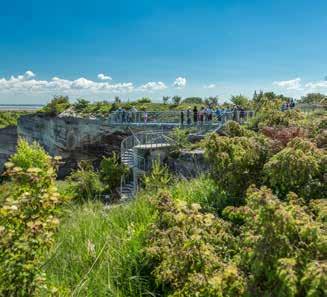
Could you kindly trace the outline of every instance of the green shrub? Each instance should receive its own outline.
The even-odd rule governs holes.
[[[314,215],[295,194],[289,194],[286,202],[282,202],[267,188],[258,189],[250,188],[246,200],[246,206],[237,209],[233,208],[228,208],[224,211],[232,217],[238,212],[245,222],[240,229],[240,251],[238,256],[239,262],[238,266],[242,269],[247,277],[248,296],[284,296],[289,297],[310,296],[321,297],[326,295],[327,267],[326,262],[327,252],[326,238],[327,234],[323,223],[316,219]]]
[[[167,167],[160,164],[160,160],[159,162],[158,160],[153,162],[151,172],[146,175],[145,175],[143,179],[144,185],[146,190],[153,191],[160,190],[158,189],[166,188],[171,184],[172,180],[172,178]]]
[[[100,179],[99,173],[94,171],[93,165],[85,161],[80,163],[77,170],[72,172],[70,176],[68,177],[68,181],[70,185],[69,190],[70,193],[73,193],[74,198],[80,200],[92,200],[99,199],[104,189],[103,185]]]
[[[148,97],[144,97],[139,99],[138,98],[137,103],[142,104],[151,103],[151,99]]]
[[[196,203],[200,204],[205,211],[209,211],[215,213],[220,213],[228,205],[230,205],[230,202],[227,196],[226,192],[222,191],[217,185],[210,177],[204,175],[197,178],[190,180],[181,180],[179,181],[171,187],[170,192],[174,200],[184,200],[189,204]]]
[[[159,196],[156,208],[159,209],[158,220],[154,226],[149,241],[149,245],[145,250],[148,257],[149,265],[153,267],[153,274],[158,284],[163,287],[165,295],[174,296],[204,296],[208,297],[213,296],[241,296],[245,289],[244,278],[236,266],[230,259],[233,255],[235,250],[235,241],[229,229],[229,224],[221,219],[216,218],[211,214],[202,214],[200,205],[196,204],[189,206],[180,201],[175,203],[168,194],[163,193]]]
[[[90,101],[86,100],[82,98],[80,98],[76,100],[78,101],[73,105],[75,111],[79,113],[88,113],[90,112],[92,108],[91,109]]]
[[[305,118],[304,114],[298,110],[294,109],[285,111],[281,111],[278,109],[274,109],[270,108],[256,113],[256,116],[249,121],[249,127],[256,130],[267,126],[272,127],[280,127],[301,126],[302,122]]]
[[[269,147],[264,138],[256,137],[235,137],[231,138],[227,137],[222,137],[212,133],[207,139],[205,144],[206,150],[206,157],[210,165],[211,163],[211,175],[221,189],[227,193],[232,198],[236,198],[237,201],[242,197],[249,185],[261,183],[263,166],[269,154]]]
[[[228,135],[226,136],[233,137],[247,137],[254,136],[255,134],[254,132],[247,129],[243,126],[242,126],[237,122],[233,121],[229,121],[223,126],[222,131],[224,133]]]
[[[52,162],[51,158],[45,151],[38,143],[34,142],[30,145],[25,139],[19,139],[17,147],[17,153],[13,155],[10,159],[10,161],[14,166],[19,167],[24,170],[31,168],[36,168],[41,169],[45,172],[52,168]]]
[[[272,157],[264,166],[264,171],[266,182],[274,191],[279,197],[285,197],[288,192],[292,191],[307,199],[314,198],[326,198],[327,189],[324,179],[324,174],[326,174],[327,160],[327,156],[325,152],[317,148],[315,144],[300,138],[296,138],[287,145],[287,147]]]
[[[16,126],[17,124],[17,122],[20,116],[28,114],[27,113],[27,112],[9,111],[0,111],[0,129],[9,126]]]
[[[100,173],[100,178],[105,187],[105,191],[111,193],[115,192],[116,188],[119,187],[121,179],[122,176],[128,173],[128,169],[126,165],[122,164],[116,154],[115,153],[110,157],[104,157],[101,162],[100,164],[100,168],[99,175]]]
[[[6,175],[9,176],[10,181],[0,186],[1,199],[0,212],[0,296],[33,296],[41,291],[48,291],[46,280],[41,268],[45,260],[44,253],[53,243],[53,236],[59,224],[58,215],[58,206],[64,201],[57,192],[55,185],[55,171],[53,167],[57,165],[36,145],[28,146],[26,142],[21,141],[16,154],[11,158],[12,162],[7,163],[7,168]],[[35,159],[34,156],[40,156],[39,160]],[[31,160],[24,159],[31,156]]]
[[[52,116],[55,116],[61,113],[70,107],[70,105],[69,98],[66,96],[55,96],[47,105],[43,107],[42,111]]]

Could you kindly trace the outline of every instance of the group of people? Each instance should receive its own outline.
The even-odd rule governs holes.
[[[233,120],[238,121],[242,121],[246,116],[246,112],[243,108],[239,106],[235,106],[231,109],[214,108],[210,106],[198,108],[196,105],[192,110],[190,106],[187,110],[180,111],[180,125],[195,125],[210,124],[215,119],[217,122],[222,121],[225,115],[229,114]],[[145,125],[148,121],[148,112],[145,110],[139,111],[133,106],[131,109],[127,110],[121,107],[116,110],[112,115],[113,116],[112,120],[116,123],[138,123],[143,122]],[[157,116],[153,115],[151,117],[153,121],[156,121]]]
[[[281,107],[281,111],[285,111],[291,109],[293,109],[295,107],[295,103],[293,99],[291,99],[288,101],[283,103]]]
[[[180,119],[181,125],[187,124],[188,125],[194,124],[195,125],[199,124],[201,125],[205,123],[210,124],[215,116],[218,121],[222,121],[224,115],[228,113],[233,115],[233,120],[237,121],[241,120],[246,117],[246,113],[243,108],[239,106],[235,106],[231,109],[222,109],[218,108],[214,109],[209,106],[205,108],[204,106],[199,109],[195,105],[192,111],[190,108],[185,111],[181,111],[180,115]]]

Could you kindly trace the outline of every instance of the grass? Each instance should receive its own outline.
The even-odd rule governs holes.
[[[66,216],[57,235],[55,248],[49,254],[45,270],[51,283],[65,291],[71,296],[152,296],[149,275],[145,270],[146,266],[143,262],[142,250],[144,246],[149,225],[154,221],[155,215],[153,210],[146,198],[141,197],[136,200],[125,205],[117,206],[108,210],[104,209],[103,204],[96,202],[90,202],[79,205],[71,205],[66,211]]]
[[[148,263],[144,261],[143,251],[151,224],[155,222],[156,214],[152,206],[149,202],[149,197],[156,194],[142,191],[135,200],[124,205],[117,206],[106,210],[100,202],[89,202],[81,204],[71,203],[66,207],[63,221],[56,239],[55,247],[49,254],[45,270],[51,283],[63,290],[60,296],[65,296],[64,290],[67,296],[114,296],[120,297],[157,296],[159,289],[155,287],[155,283],[151,276]],[[177,181],[168,189],[174,200],[185,200],[189,203],[199,203],[206,209],[216,210],[217,205],[222,202],[221,198],[212,180],[204,176],[190,181],[184,180]],[[58,183],[59,190],[65,192],[65,182]]]

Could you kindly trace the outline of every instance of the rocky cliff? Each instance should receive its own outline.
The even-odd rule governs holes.
[[[4,163],[8,160],[9,156],[14,153],[16,149],[17,139],[17,130],[15,126],[10,126],[12,127],[8,127],[1,129],[0,130],[0,173],[2,172]]]
[[[95,163],[95,165],[99,163],[102,157],[110,155],[114,151],[119,151],[121,142],[129,133],[126,128],[109,126],[104,119],[99,120],[69,117],[51,117],[40,114],[41,115],[30,115],[24,116],[19,119],[17,130],[18,136],[27,139],[29,142],[36,141],[45,148],[48,153],[53,156],[61,156],[64,163],[59,172],[59,176],[65,176],[74,168],[80,160],[89,160]]]

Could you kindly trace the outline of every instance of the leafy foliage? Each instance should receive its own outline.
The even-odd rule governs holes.
[[[54,182],[56,174],[54,168],[56,165],[56,161],[51,159],[35,144],[29,147],[26,142],[21,141],[18,147],[17,153],[10,159],[13,161],[6,164],[7,168],[6,175],[11,181],[0,186],[1,199],[0,214],[0,296],[34,296],[37,292],[44,291],[48,291],[45,276],[41,269],[41,265],[45,260],[43,256],[44,251],[53,244],[53,236],[59,224],[58,215],[58,206],[64,201],[57,192]]]
[[[231,138],[227,137],[219,136],[215,134],[211,134],[207,139],[205,146],[206,148],[206,156],[211,166],[211,174],[214,179],[221,188],[223,190],[230,194],[230,196],[238,199],[242,197],[249,185],[261,183],[261,172],[269,154],[269,146],[264,138],[256,137],[235,137]]]
[[[222,131],[224,133],[228,135],[226,136],[233,137],[243,137],[248,136],[246,137],[254,136],[255,134],[253,131],[249,130],[242,126],[237,122],[233,121],[229,121],[223,126]]]
[[[104,157],[102,160],[100,164],[100,169],[99,173],[100,175],[100,179],[104,185],[106,193],[107,192],[113,192],[120,185],[120,181],[122,176],[128,173],[128,169],[124,164],[120,163],[118,156],[114,153],[111,157]]]
[[[26,171],[30,168],[36,168],[41,169],[45,172],[52,169],[52,159],[39,144],[35,142],[30,145],[25,139],[19,139],[17,147],[17,153],[10,158],[10,162],[14,164],[12,165]]]
[[[311,104],[322,104],[327,105],[327,96],[323,94],[317,93],[310,93],[300,99],[300,103]]]
[[[69,190],[72,194],[75,199],[87,201],[85,200],[94,200],[99,198],[102,193],[104,189],[98,173],[94,171],[93,165],[88,162],[80,162],[77,170],[71,173],[68,179],[70,185]]]
[[[52,116],[55,116],[61,113],[70,107],[69,97],[65,96],[54,96],[54,97],[47,105],[43,107],[42,111]]]
[[[146,248],[146,252],[152,265],[155,265],[153,273],[158,283],[171,292],[170,296],[239,296],[243,294],[244,290],[244,280],[237,268],[229,259],[233,254],[235,247],[233,237],[229,231],[229,224],[220,219],[215,218],[212,214],[202,214],[200,211],[201,207],[197,204],[193,204],[189,207],[184,202],[173,202],[168,194],[161,194],[156,207],[159,211],[159,218],[154,227],[149,240],[149,247]]]
[[[0,129],[9,126],[16,126],[19,118],[20,116],[28,114],[26,112],[10,111],[5,111],[1,112],[0,110]]]
[[[171,182],[171,175],[170,175],[167,167],[166,166],[162,166],[158,160],[157,160],[153,162],[151,171],[149,174],[145,175],[143,181],[146,189],[149,190],[157,190],[163,188],[167,188],[167,187]]]
[[[288,192],[292,191],[308,199],[311,198],[326,198],[327,189],[325,183],[324,174],[326,174],[327,162],[327,156],[325,152],[319,149],[312,143],[306,140],[300,138],[296,138],[290,142],[287,147],[272,157],[264,166],[264,175],[265,173],[267,183],[279,196],[284,197]]]
[[[289,194],[286,202],[281,202],[268,188],[257,189],[253,188],[248,191],[246,206],[238,208],[228,208],[224,211],[232,218],[237,214],[244,219],[244,223],[240,229],[240,244],[239,265],[248,277],[248,289],[251,296],[285,296],[289,297],[302,296],[324,296],[326,292],[326,274],[327,270],[326,255],[326,230],[321,221],[315,220],[312,212],[305,207],[304,202],[294,194]]]

